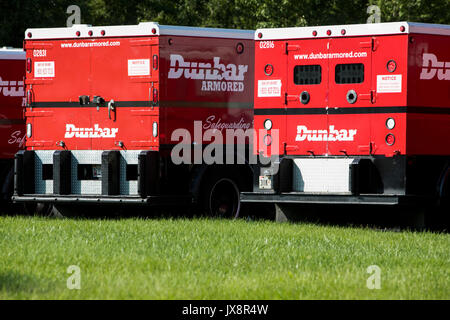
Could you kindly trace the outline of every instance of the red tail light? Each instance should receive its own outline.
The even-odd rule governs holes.
[[[265,74],[268,76],[272,75],[273,71],[273,66],[271,64],[267,64],[264,69]]]
[[[32,63],[31,58],[27,58],[26,65],[26,69],[27,73],[31,73],[32,69]]]
[[[153,90],[153,98],[152,96],[153,100],[153,103],[156,104],[158,103],[158,91],[155,87]]]
[[[156,70],[158,69],[158,57],[157,55],[153,55],[153,69]]]
[[[395,142],[395,136],[392,134],[388,134],[386,137],[386,144],[390,145],[390,146],[394,144]]]
[[[395,61],[393,60],[389,60],[387,64],[387,68],[388,72],[394,72],[396,69],[397,65]]]

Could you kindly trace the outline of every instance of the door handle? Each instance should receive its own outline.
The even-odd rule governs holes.
[[[108,114],[110,120],[111,118],[111,111],[115,112],[115,103],[113,99],[111,99],[108,104]]]

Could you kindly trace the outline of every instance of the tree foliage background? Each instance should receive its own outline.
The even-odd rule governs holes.
[[[450,24],[450,0],[294,0],[140,0],[0,0],[0,47],[5,46],[21,47],[25,30],[29,28],[50,27],[65,27],[68,16],[66,10],[69,5],[78,5],[81,9],[81,23],[95,25],[110,25],[133,24],[144,21],[154,21],[163,24],[209,27],[218,27],[244,29],[255,29],[261,27],[286,27],[343,24],[365,23],[369,15],[367,9],[369,5],[378,5],[381,10],[381,22],[394,21],[407,21]]]

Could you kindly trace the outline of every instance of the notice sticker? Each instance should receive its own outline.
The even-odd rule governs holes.
[[[44,62],[45,61],[41,61],[39,62],[35,62],[34,65],[34,74],[35,78],[48,77],[55,77],[55,65],[54,61],[50,61]]]
[[[137,59],[135,60],[128,60],[128,76],[149,76],[150,74],[150,60],[148,59]]]
[[[384,93],[398,93],[402,92],[402,75],[377,75],[377,92]]]
[[[280,97],[281,95],[281,80],[258,80],[258,97]]]

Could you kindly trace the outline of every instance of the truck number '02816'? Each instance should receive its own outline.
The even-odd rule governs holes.
[[[275,41],[261,41],[259,44],[259,48],[264,49],[271,49],[275,47],[274,42]]]

